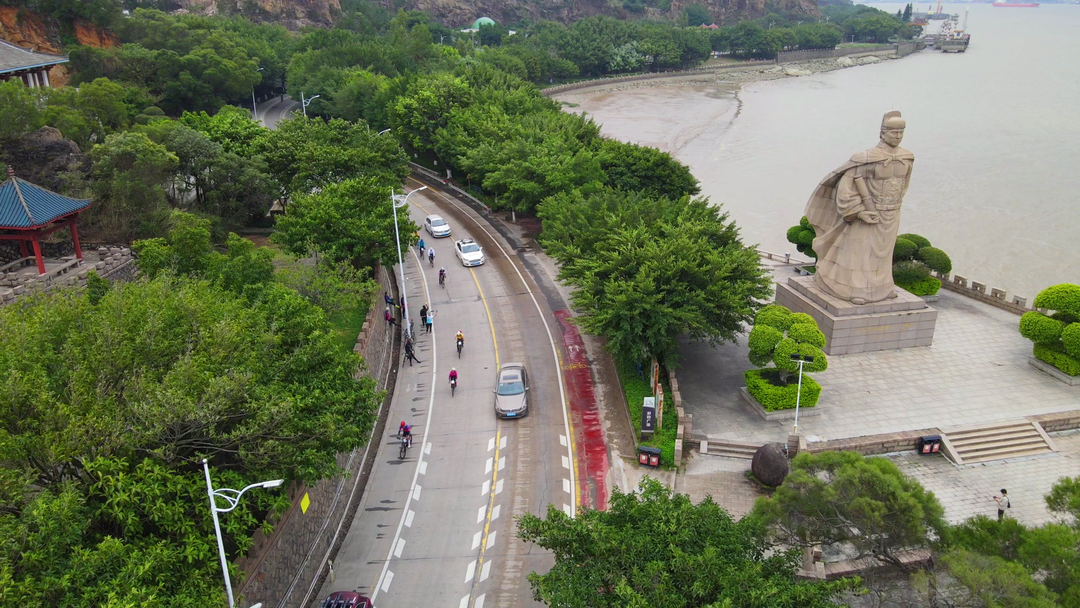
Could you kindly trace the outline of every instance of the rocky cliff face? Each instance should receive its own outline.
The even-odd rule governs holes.
[[[639,18],[644,15],[630,13],[622,8],[622,2],[614,0],[405,0],[380,0],[384,7],[392,11],[398,6],[410,10],[421,10],[434,16],[441,22],[451,27],[469,27],[477,17],[487,16],[501,23],[511,23],[524,19],[536,20],[547,19],[566,23],[586,17],[598,15],[606,15],[618,18]],[[673,0],[669,12],[661,12],[651,8],[646,16],[656,18],[676,18],[687,5],[701,4],[709,10],[717,24],[731,24],[743,18],[752,18],[765,15],[765,0]],[[818,15],[817,0],[780,0],[777,7],[797,14]]]
[[[64,54],[60,24],[54,20],[33,12],[12,7],[0,7],[0,38],[23,47],[54,54]],[[73,24],[75,38],[79,44],[106,48],[120,45],[120,41],[115,33],[80,19]],[[63,86],[69,80],[65,66],[61,65],[50,69],[49,74],[50,82],[55,86]]]
[[[213,15],[242,15],[254,21],[261,22],[278,23],[290,29],[298,29],[305,26],[331,27],[341,10],[339,0],[172,0],[178,10],[192,14]]]

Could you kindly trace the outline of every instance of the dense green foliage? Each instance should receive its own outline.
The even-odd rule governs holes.
[[[917,482],[903,475],[891,460],[878,457],[866,458],[855,452],[824,452],[817,454],[802,451],[792,462],[792,469],[784,482],[771,497],[758,499],[753,512],[767,523],[780,541],[794,546],[845,543],[860,557],[869,557],[906,571],[909,567],[901,561],[902,551],[930,546],[932,537],[941,538],[947,531],[943,509],[933,494],[927,491]]]
[[[797,382],[787,382],[781,379],[778,371],[772,368],[747,370],[743,373],[747,391],[768,412],[783,410],[795,409],[796,405],[802,408],[814,407],[820,398],[821,386],[810,375],[803,374],[801,392]]]
[[[185,606],[216,606],[224,601],[200,461],[207,457],[218,487],[238,487],[274,477],[313,483],[338,472],[337,454],[363,444],[377,405],[372,381],[354,378],[360,360],[350,351],[334,347],[323,312],[292,290],[259,276],[230,274],[230,262],[244,255],[232,242],[214,280],[183,279],[164,271],[155,279],[126,284],[89,297],[87,291],[61,291],[19,301],[0,310],[0,383],[0,563],[0,596],[10,605],[122,606],[167,603]],[[289,506],[283,492],[258,491],[247,495],[236,510],[222,518],[227,550],[233,558],[246,551],[266,512]],[[188,249],[187,240],[206,242],[206,225],[188,224],[160,246]],[[239,270],[257,267],[248,256]],[[208,276],[210,268],[189,274]]]
[[[799,364],[791,359],[792,355],[799,355],[803,357],[813,357],[813,362],[803,363],[804,374],[825,371],[829,364],[823,349],[826,344],[826,339],[813,318],[805,313],[793,313],[784,306],[772,304],[763,308],[757,313],[748,340],[750,362],[759,367],[766,367],[772,362],[781,385],[792,381],[792,374],[799,372]],[[789,407],[795,407],[793,391]],[[750,392],[763,403],[762,396]]]
[[[528,513],[519,519],[518,534],[523,539],[554,553],[555,564],[547,574],[531,573],[529,577],[535,599],[552,606],[593,607],[658,606],[681,608],[696,606],[754,607],[791,606],[818,608],[834,606],[838,594],[855,586],[857,581],[799,582],[793,577],[799,562],[797,553],[768,543],[758,522],[751,517],[736,521],[709,497],[695,506],[686,495],[673,494],[656,480],[645,478],[636,492],[624,493],[615,488],[607,511],[583,510],[573,519],[551,504],[544,519]]]
[[[624,361],[645,361],[655,357],[665,365],[673,365],[678,352],[676,338],[684,335],[711,343],[733,340],[742,332],[761,302],[770,296],[771,288],[754,250],[741,243],[737,228],[719,208],[708,204],[707,199],[666,199],[605,189],[591,196],[576,192],[554,196],[545,201],[538,213],[545,223],[541,241],[561,266],[559,278],[578,288],[571,297],[582,314],[575,319],[585,331],[606,337],[606,347]]]
[[[678,435],[679,421],[677,410],[673,405],[673,397],[669,387],[663,381],[665,406],[660,428],[655,430],[652,436],[638,442],[640,446],[655,447],[661,449],[660,466],[666,469],[673,469],[676,465],[674,456],[675,444]],[[644,372],[639,373],[636,365],[619,362],[617,366],[618,377],[626,398],[630,417],[631,427],[635,432],[640,429],[644,398],[653,396],[650,382]]]
[[[1023,314],[1020,321],[1019,330],[1022,336],[1034,342],[1034,356],[1071,376],[1080,376],[1080,285],[1070,284],[1059,284],[1043,290],[1034,300],[1034,307],[1051,311],[1049,315],[1039,311],[1030,311]]]
[[[794,244],[799,252],[816,260],[817,254],[812,248],[814,239],[816,235],[814,228],[810,225],[807,218],[804,215],[800,220],[799,224],[788,229],[786,236],[788,242]]]

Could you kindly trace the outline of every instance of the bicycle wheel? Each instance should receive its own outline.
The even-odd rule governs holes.
[[[406,455],[407,449],[407,443],[403,442],[402,442],[400,447],[399,450],[399,460],[404,460]]]

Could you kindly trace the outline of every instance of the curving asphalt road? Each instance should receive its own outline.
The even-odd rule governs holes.
[[[292,113],[301,111],[301,103],[293,100],[287,95],[278,97],[272,98],[256,105],[258,112],[257,118],[266,128],[274,129],[279,121],[288,118]]]
[[[439,213],[452,224],[452,238],[423,237],[437,252],[434,268],[412,248],[405,263],[406,293],[412,315],[426,302],[437,311],[432,334],[417,331],[417,356],[422,363],[400,368],[388,420],[371,475],[349,531],[334,561],[335,582],[325,582],[318,599],[335,590],[356,590],[371,597],[379,608],[426,606],[476,607],[541,605],[533,602],[526,575],[533,570],[546,571],[552,564],[551,555],[516,539],[514,518],[527,512],[543,514],[550,503],[571,514],[579,503],[573,429],[559,361],[565,356],[554,316],[531,277],[520,270],[511,249],[471,210],[438,192],[426,190],[410,197],[410,212],[418,226],[428,213]],[[530,374],[530,415],[518,420],[496,420],[492,408],[496,366],[509,361],[524,362]],[[453,240],[471,236],[484,248],[487,264],[464,269],[453,254]],[[402,420],[414,425],[414,445],[404,460],[398,460],[397,425]],[[458,391],[451,397],[447,376],[452,366],[460,372]],[[460,360],[452,337],[460,328],[467,338]],[[438,286],[438,267],[449,270],[445,287]]]

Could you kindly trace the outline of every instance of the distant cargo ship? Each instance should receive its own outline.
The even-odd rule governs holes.
[[[999,2],[1001,1],[992,3],[994,7],[1038,7],[1041,5],[1037,2],[1026,3],[1006,2]]]

